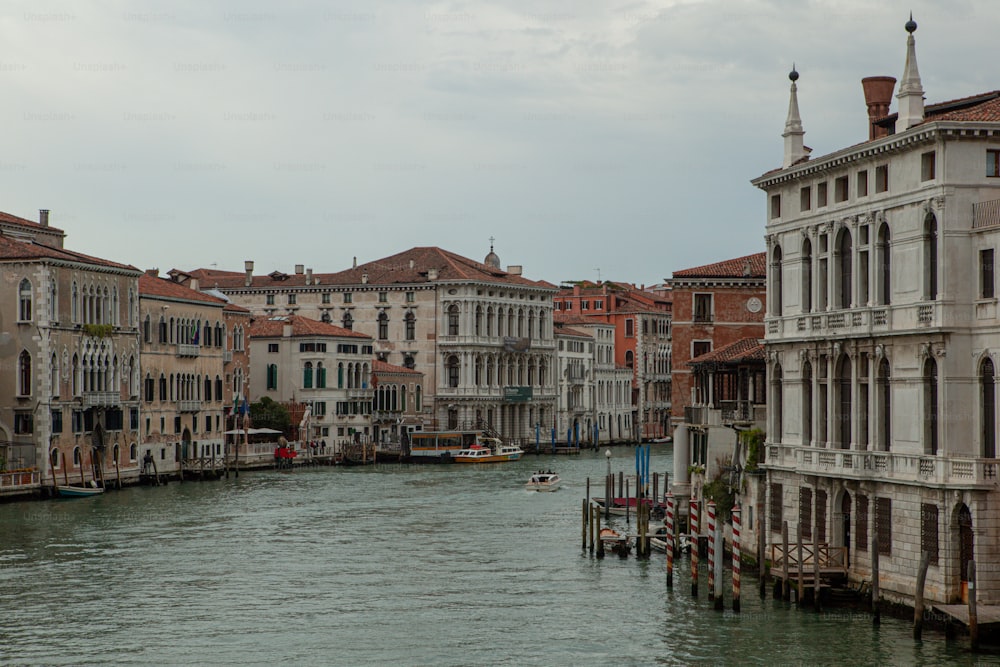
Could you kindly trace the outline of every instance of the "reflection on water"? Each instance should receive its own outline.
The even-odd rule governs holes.
[[[765,664],[935,664],[972,661],[961,641],[950,644],[926,629],[924,643],[912,642],[907,624],[887,618],[876,632],[867,615],[838,611],[817,615],[755,598],[752,578],[745,581],[742,614],[713,612],[705,598],[692,600],[683,560],[668,591],[662,553],[645,562],[612,558],[600,561],[580,551],[580,509],[588,474],[596,480],[607,470],[603,452],[586,452],[578,457],[529,457],[514,463],[479,466],[408,466],[392,464],[373,467],[245,473],[237,480],[127,489],[92,498],[0,505],[0,606],[5,612],[0,629],[0,663],[115,664],[423,664],[430,665]],[[524,483],[538,467],[555,469],[565,480],[557,493],[525,492]],[[671,470],[669,447],[652,452],[651,470]],[[614,468],[628,470],[634,461],[631,449],[615,449]]]

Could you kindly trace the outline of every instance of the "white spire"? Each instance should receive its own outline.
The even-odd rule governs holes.
[[[918,26],[910,14],[910,19],[905,25],[905,29],[909,34],[907,40],[907,50],[904,70],[899,91],[897,95],[898,103],[898,112],[895,130],[898,133],[924,121],[924,93],[921,83],[915,53],[915,40],[913,34]]]
[[[793,70],[788,74],[791,81],[789,107],[785,128],[782,135],[784,139],[784,153],[783,168],[787,168],[809,154],[803,143],[804,132],[798,108],[796,80],[800,77],[793,64]]]

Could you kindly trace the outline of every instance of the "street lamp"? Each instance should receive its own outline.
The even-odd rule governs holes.
[[[610,478],[611,472],[611,457],[612,455],[610,449],[607,449],[605,453],[606,458],[607,462],[607,473]]]

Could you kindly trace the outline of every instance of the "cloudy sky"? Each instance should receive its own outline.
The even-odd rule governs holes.
[[[332,272],[420,245],[436,245],[481,261],[492,237],[503,264],[522,264],[527,277],[552,281],[598,277],[652,285],[677,270],[763,250],[764,198],[748,181],[781,163],[790,64],[796,62],[806,143],[817,156],[868,138],[860,78],[871,75],[902,76],[907,13],[915,13],[918,64],[929,103],[1000,88],[993,65],[1000,2],[766,0],[425,2],[383,0],[274,3],[253,0],[145,2],[39,2],[0,8],[0,210],[36,220],[38,208],[51,208],[51,223],[67,231],[69,248],[142,267],[242,269],[244,259],[255,259],[257,273],[301,265]]]

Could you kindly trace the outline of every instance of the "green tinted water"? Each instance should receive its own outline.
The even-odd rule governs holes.
[[[481,466],[400,466],[243,473],[238,480],[126,489],[95,498],[0,505],[0,663],[31,664],[435,665],[946,664],[973,664],[965,639],[947,643],[940,634],[926,631],[923,643],[913,642],[906,622],[887,619],[874,631],[868,615],[837,610],[819,615],[756,597],[755,579],[745,578],[742,614],[714,612],[705,598],[692,600],[685,559],[680,560],[673,593],[667,589],[663,554],[646,561],[595,558],[580,551],[580,512],[587,476],[597,479],[607,470],[603,451],[574,457],[528,457],[516,463]],[[555,493],[531,493],[522,487],[532,471],[550,467],[562,475],[565,487]],[[632,468],[632,449],[614,449],[614,470]],[[671,470],[668,448],[653,452],[651,470]]]

